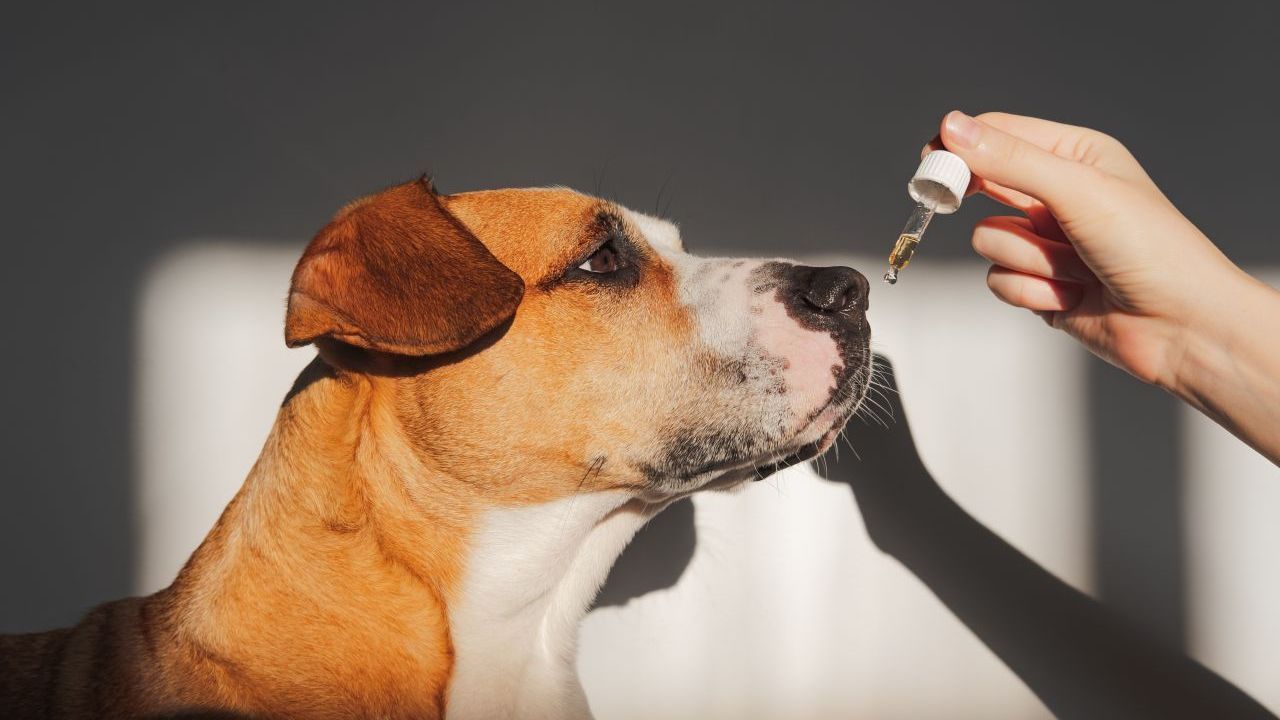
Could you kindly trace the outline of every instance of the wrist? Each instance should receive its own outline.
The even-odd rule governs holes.
[[[1169,355],[1169,371],[1156,384],[1213,416],[1208,399],[1214,388],[1244,359],[1256,338],[1272,331],[1265,326],[1277,323],[1280,294],[1233,265],[1228,274],[1219,282],[1210,284],[1200,292],[1200,303],[1182,327]]]

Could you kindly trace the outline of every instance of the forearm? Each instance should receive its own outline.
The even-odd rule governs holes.
[[[1232,287],[1223,289],[1231,295],[1222,312],[1216,313],[1214,319],[1191,332],[1177,372],[1168,389],[1217,422],[1276,464],[1280,464],[1280,293],[1240,271]]]

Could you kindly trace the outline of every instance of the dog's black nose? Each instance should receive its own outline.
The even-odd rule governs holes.
[[[819,268],[810,268],[811,272],[807,286],[800,288],[800,294],[806,305],[819,312],[830,313],[839,312],[856,307],[864,311],[868,308],[869,283],[865,276],[852,268],[841,266]]]

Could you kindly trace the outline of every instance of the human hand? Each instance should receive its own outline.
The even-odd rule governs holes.
[[[1026,216],[985,218],[972,233],[975,250],[993,263],[987,279],[991,291],[1004,302],[1034,311],[1051,325],[1072,335],[1094,353],[1143,380],[1172,391],[1280,465],[1280,309],[1280,293],[1243,272],[1171,204],[1124,146],[1100,132],[1027,117],[990,112],[973,119],[955,110],[944,118],[938,142],[965,160],[976,178],[970,188],[1023,212]]]
[[[1170,203],[1127,149],[1115,139],[1093,130],[1004,113],[986,113],[973,119],[957,111],[945,116],[940,137],[946,148],[966,160],[976,178],[973,188],[1024,213],[1025,217],[989,217],[977,224],[972,239],[974,250],[993,263],[987,279],[990,289],[1002,301],[1037,312],[1052,326],[1067,332],[1096,354],[1147,382],[1173,389],[1191,336],[1202,331],[1239,307],[1231,295],[1249,279]]]

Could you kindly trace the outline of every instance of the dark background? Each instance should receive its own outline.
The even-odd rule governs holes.
[[[67,625],[99,601],[128,594],[133,581],[133,376],[136,292],[149,262],[180,241],[209,236],[304,241],[346,200],[428,169],[443,190],[563,184],[676,218],[694,251],[759,254],[884,253],[909,208],[903,188],[921,147],[948,109],[1013,111],[1098,127],[1125,141],[1173,200],[1238,262],[1280,262],[1272,216],[1280,155],[1274,137],[1280,46],[1280,4],[1204,3],[1192,12],[1152,3],[919,2],[890,4],[684,3],[513,5],[466,3],[377,6],[121,4],[7,11],[0,37],[3,204],[4,414],[0,495],[0,633]],[[1094,546],[1099,599],[1175,645],[1184,637],[1183,544],[1174,401],[1095,361],[1090,365]],[[979,200],[931,232],[930,257],[964,257],[969,224],[995,207]]]

